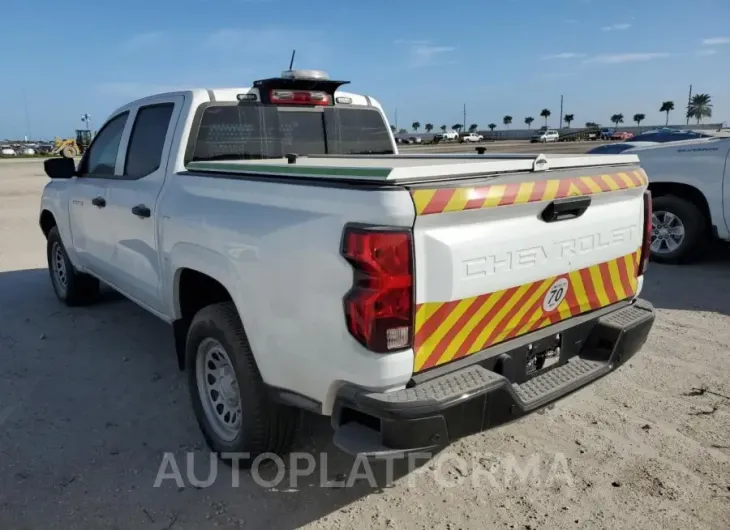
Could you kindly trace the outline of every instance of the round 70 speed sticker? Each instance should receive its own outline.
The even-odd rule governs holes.
[[[544,297],[542,306],[544,312],[550,312],[556,309],[558,306],[565,298],[569,289],[569,283],[567,278],[557,278],[550,287]]]

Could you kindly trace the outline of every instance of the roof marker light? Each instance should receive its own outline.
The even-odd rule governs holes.
[[[284,70],[281,75],[282,78],[291,79],[301,79],[324,80],[328,80],[329,76],[327,72],[319,70]]]
[[[343,96],[339,96],[337,97],[336,98],[336,103],[343,104],[352,104],[352,102],[353,102],[351,97]]]

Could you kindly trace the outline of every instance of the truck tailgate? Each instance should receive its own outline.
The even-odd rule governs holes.
[[[643,195],[648,183],[645,172],[636,166],[614,166],[503,175],[481,182],[435,184],[409,187],[417,214],[414,229],[416,314],[414,336],[414,372],[420,372],[481,351],[491,346],[557,322],[633,297],[639,288],[637,275],[643,232]]]

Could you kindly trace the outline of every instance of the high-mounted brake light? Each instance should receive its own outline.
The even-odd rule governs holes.
[[[652,235],[652,198],[650,190],[646,190],[643,197],[644,207],[644,231],[637,275],[642,276],[648,267]]]
[[[342,253],[354,269],[353,287],[345,297],[344,302],[346,321],[349,332],[362,344],[373,352],[384,353],[411,347],[413,331],[413,269],[412,236],[410,230],[382,228],[366,228],[349,226],[345,230]]]
[[[274,104],[312,105],[319,106],[328,106],[330,103],[330,97],[327,93],[318,91],[283,90],[271,90],[270,95],[270,101]]]

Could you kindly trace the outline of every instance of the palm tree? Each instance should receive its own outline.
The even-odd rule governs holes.
[[[615,124],[616,128],[618,128],[618,124],[624,122],[624,118],[623,114],[618,113],[620,114],[615,114],[611,116],[611,120],[610,121]]]
[[[661,106],[660,108],[660,112],[665,112],[666,114],[666,119],[665,126],[668,125],[669,113],[675,109],[674,102],[672,101],[664,101]]]
[[[452,125],[452,130],[454,130],[458,132],[463,128],[462,124],[457,124],[459,123]]]
[[[472,133],[476,132],[478,128],[478,124],[474,123],[469,126],[469,132],[473,132]]]
[[[405,128],[401,128],[398,132],[398,134],[404,135],[402,134],[407,134],[407,130]]]
[[[433,130],[434,127],[433,124],[429,123],[428,122],[425,126],[425,130],[429,133]]]
[[[585,123],[586,128],[598,128],[598,124],[590,121]]]
[[[493,123],[489,123],[491,124],[488,124],[488,127],[492,133],[497,126],[497,125]]]
[[[527,117],[524,119],[524,123],[528,125],[528,129],[532,128],[531,127],[531,125],[534,121],[534,118],[532,117]]]
[[[564,122],[568,125],[567,126],[569,129],[570,127],[571,122],[575,119],[573,114],[565,114],[563,120],[564,118]]]
[[[712,109],[711,96],[708,94],[695,94],[687,107],[687,117],[696,119],[698,125],[703,118],[710,118],[712,115]]]
[[[508,129],[509,127],[509,126],[512,122],[513,119],[512,116],[506,115],[503,118],[503,123]]]
[[[391,123],[390,128],[392,132],[392,133],[396,133],[396,129],[395,125],[392,125]]]
[[[420,122],[417,121],[412,123],[412,127],[415,133],[421,126]]]
[[[548,109],[543,109],[539,115],[545,119],[545,127],[547,127],[547,122],[548,118],[551,114],[551,111]]]
[[[633,116],[633,121],[637,123],[637,125],[640,129],[640,125],[641,121],[645,120],[645,114],[641,113],[638,113]]]
[[[442,132],[446,132],[447,126],[445,125],[441,125],[440,128]]]

